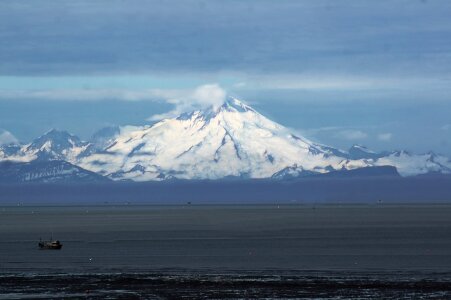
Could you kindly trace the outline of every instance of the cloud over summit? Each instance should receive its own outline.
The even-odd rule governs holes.
[[[217,107],[221,106],[224,102],[227,94],[226,91],[217,84],[205,84],[207,85],[202,85],[190,91],[179,91],[177,95],[172,95],[175,97],[166,97],[166,101],[171,104],[175,105],[175,108],[167,113],[154,115],[148,118],[148,120],[153,121],[157,121],[165,118],[169,118],[174,117],[182,113],[194,110],[199,109],[210,107]],[[166,96],[170,96],[169,94]]]

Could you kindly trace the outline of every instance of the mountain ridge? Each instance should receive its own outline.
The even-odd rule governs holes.
[[[451,174],[451,163],[448,158],[432,153],[414,155],[405,151],[375,152],[361,145],[354,145],[347,152],[311,141],[270,120],[248,105],[235,98],[230,97],[220,106],[186,112],[174,118],[166,118],[151,125],[112,127],[101,130],[86,142],[65,131],[51,130],[26,145],[6,146],[0,147],[0,161],[5,160],[20,162],[63,160],[81,168],[115,180],[149,181],[154,180],[183,179],[193,180],[235,178],[249,179],[268,178],[285,179],[372,167],[394,166],[401,176],[413,176],[432,172],[447,174]]]
[[[6,161],[0,162],[0,183],[13,183],[17,182],[28,183],[49,183],[76,182],[80,183],[97,182],[106,182],[110,181],[109,179],[93,172],[89,171],[65,161],[56,160],[46,161],[37,159],[29,162],[14,162]]]

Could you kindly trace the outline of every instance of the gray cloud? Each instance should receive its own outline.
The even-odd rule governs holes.
[[[407,74],[449,76],[451,41],[451,3],[447,1],[364,1],[316,1],[312,2],[294,1],[203,1],[197,0],[175,1],[118,1],[39,1],[39,5],[33,2],[17,0],[0,2],[0,74],[6,75],[79,74],[185,72],[204,72],[237,71],[256,73],[305,73],[318,72],[327,74],[338,71],[344,74],[373,74],[384,75],[388,73],[398,76]]]

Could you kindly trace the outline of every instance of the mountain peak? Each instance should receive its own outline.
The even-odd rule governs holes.
[[[57,128],[53,128],[49,130],[43,135],[70,135],[67,131],[63,130],[55,129]]]
[[[269,119],[235,97],[221,97],[217,104],[180,115],[176,118],[168,118],[149,126],[110,127],[99,131],[89,143],[80,141],[77,137],[63,131],[52,129],[31,143],[15,150],[7,151],[0,149],[0,159],[14,155],[17,161],[48,160],[64,160],[90,171],[106,176],[114,180],[133,180],[137,181],[162,180],[171,178],[186,179],[262,178],[287,178],[372,167],[394,166],[402,176],[408,176],[431,172],[451,173],[451,162],[446,157],[427,155],[410,155],[405,152],[375,152],[362,145],[355,145],[347,152],[313,142],[293,134],[285,127]],[[206,93],[203,103],[212,103],[210,94]],[[365,169],[352,174],[366,174]]]
[[[33,144],[41,144],[46,142],[50,140],[58,142],[66,142],[68,141],[74,144],[76,144],[80,143],[80,139],[77,136],[73,135],[66,131],[62,130],[55,129],[51,129],[38,138],[33,141]]]
[[[253,108],[243,103],[243,102],[236,98],[230,96],[225,99],[224,103],[220,106],[209,106],[206,108],[188,112],[183,113],[175,118],[178,120],[185,120],[201,118],[207,120],[211,119],[222,113],[232,112],[233,113],[238,112],[242,113],[247,112],[252,112],[257,113]]]
[[[86,146],[86,143],[81,141],[78,137],[69,133],[70,132],[55,129],[51,129],[41,136],[37,138],[25,147],[24,151],[29,154],[34,155],[41,159],[65,159],[69,156],[73,156],[73,159],[83,147]]]
[[[52,129],[29,144],[16,149],[0,149],[0,160],[32,161],[36,159],[40,161],[64,160],[90,171],[103,175],[115,180],[133,180],[137,181],[162,180],[171,178],[186,179],[261,178],[301,177],[307,175],[372,167],[394,166],[402,176],[416,175],[429,172],[451,173],[451,161],[446,157],[427,155],[410,155],[405,152],[375,152],[362,145],[355,145],[347,152],[313,142],[290,133],[289,129],[267,118],[237,98],[223,96],[215,102],[210,93],[204,93],[202,103],[217,103],[208,107],[183,114],[176,118],[168,118],[149,126],[110,127],[99,131],[89,143],[80,141],[77,137],[65,131]],[[361,174],[361,170],[353,174]]]
[[[368,153],[375,153],[375,152],[371,150],[367,147],[363,145],[358,144],[354,144],[350,149],[350,151],[362,151]]]
[[[133,131],[122,131],[107,148],[108,153],[101,153],[83,158],[80,165],[87,169],[107,175],[114,179],[151,180],[160,180],[162,175],[183,179],[215,179],[231,177],[250,178],[269,178],[275,173],[288,166],[296,165],[315,172],[325,172],[332,166],[336,169],[341,169],[343,158],[332,155],[327,151],[307,140],[290,134],[286,128],[268,119],[243,102],[233,97],[228,97],[222,105],[185,113],[173,119],[165,119],[152,126],[137,128]]]
[[[245,112],[250,111],[255,112],[255,110],[238,99],[234,97],[229,96],[225,101],[224,103],[220,108],[220,109],[224,109],[228,111],[232,111]]]

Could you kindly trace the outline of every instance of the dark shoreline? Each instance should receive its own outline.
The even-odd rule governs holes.
[[[443,299],[451,296],[451,273],[438,273],[386,272],[382,273],[342,272],[301,272],[284,272],[280,274],[266,271],[231,273],[198,273],[193,271],[181,273],[135,273],[95,274],[17,275],[6,275],[0,276],[0,299],[27,299],[44,297],[48,299],[57,298],[74,299],[79,297],[119,299],[140,299],[144,297],[154,299],[221,299],[252,298],[285,299],[316,298],[339,299],[348,298],[370,299],[381,298],[388,299],[411,298]]]

